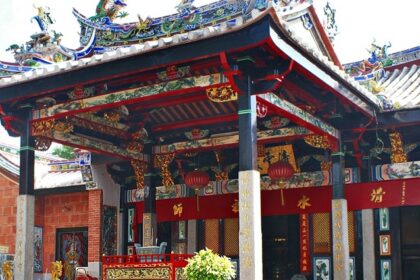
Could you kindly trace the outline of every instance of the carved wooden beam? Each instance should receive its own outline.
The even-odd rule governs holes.
[[[67,115],[91,111],[97,111],[103,109],[119,106],[126,104],[134,103],[142,99],[146,100],[148,96],[150,99],[161,98],[160,93],[170,93],[175,94],[187,90],[203,88],[220,84],[225,82],[224,75],[219,73],[195,77],[190,77],[177,80],[169,81],[147,86],[143,86],[131,89],[83,99],[68,102],[33,111],[33,120],[40,120],[50,118],[60,118]]]
[[[101,154],[108,155],[124,159],[134,160],[146,162],[149,162],[150,158],[148,155],[141,153],[141,149],[132,150],[128,147],[125,149],[121,147],[116,146],[113,144],[106,141],[101,141],[100,139],[84,137],[80,135],[76,135],[72,133],[72,130],[59,131],[53,128],[48,131],[44,131],[42,134],[38,133],[37,136],[48,139],[61,144],[84,149]],[[34,133],[34,129],[33,127],[32,133]]]
[[[257,100],[268,106],[270,110],[289,119],[293,122],[312,131],[312,132],[323,135],[326,135],[330,141],[331,145],[331,149],[334,150],[337,146],[337,139],[341,136],[338,130],[316,117],[303,110],[289,102],[280,98],[272,93],[258,95]]]
[[[188,141],[174,143],[166,145],[155,145],[153,151],[154,154],[177,153],[184,153],[195,150],[216,149],[225,148],[238,145],[239,141],[239,135],[238,132],[228,135]],[[257,132],[258,143],[263,143],[283,141],[300,138],[310,135],[311,133],[308,129],[301,127],[288,127],[273,130],[261,131]]]

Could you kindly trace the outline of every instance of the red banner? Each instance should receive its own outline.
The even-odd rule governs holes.
[[[420,178],[365,183],[361,183],[345,185],[345,197],[348,202],[348,207],[349,211],[372,208],[382,208],[415,205],[420,205]],[[172,199],[163,199],[156,202],[157,221],[170,221],[196,219],[229,218],[238,217],[238,206],[237,202],[238,196],[237,192],[232,194],[200,196],[199,201],[199,208],[197,208],[196,197],[192,197]],[[331,212],[332,189],[328,187],[312,187],[289,189],[284,189],[284,206],[281,202],[281,194],[280,190],[269,190],[261,192],[261,211],[263,216],[278,215],[303,214],[321,212]],[[143,209],[143,202],[137,203],[137,217],[141,220]]]
[[[311,269],[310,264],[309,240],[309,215],[307,214],[301,214],[300,217],[300,268],[301,272],[310,272]]]

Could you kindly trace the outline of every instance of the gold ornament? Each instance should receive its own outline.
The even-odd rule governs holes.
[[[144,174],[146,170],[147,166],[148,165],[144,162],[136,160],[132,160],[131,163],[132,167],[133,167],[136,179],[137,190],[138,189],[143,189],[145,185],[144,180]]]
[[[57,280],[61,279],[63,267],[63,265],[61,261],[56,261],[51,263],[51,279],[53,280]]]
[[[177,203],[179,204],[175,204],[173,207],[173,215],[176,216],[181,217],[183,211],[183,207],[182,203]]]
[[[237,213],[239,212],[239,203],[238,199],[235,199],[234,202],[231,207],[232,207],[232,212]]]
[[[105,112],[104,114],[104,118],[108,121],[112,123],[116,123],[120,121],[121,117],[120,114],[119,114],[115,112]]]
[[[6,280],[13,280],[13,262],[11,261],[5,261],[2,266],[2,270],[3,278]]]
[[[407,155],[404,150],[402,141],[401,136],[399,132],[393,132],[389,134],[391,145],[391,163],[400,163],[407,162]]]
[[[234,101],[238,99],[238,93],[233,90],[231,86],[224,86],[222,87],[218,87],[210,88],[206,89],[206,93],[209,100],[219,103],[224,102]]]
[[[305,210],[306,208],[311,206],[310,202],[309,204],[310,198],[308,197],[305,196],[307,195],[303,195],[301,199],[298,202],[297,207],[301,208],[299,209]]]
[[[74,126],[74,125],[68,122],[59,121],[55,124],[54,129],[57,131],[65,134],[73,132]]]
[[[129,153],[139,153],[143,151],[144,145],[142,142],[136,142],[132,141],[134,142],[129,142],[126,149]]]
[[[174,158],[175,154],[174,153],[170,153],[168,154],[161,154],[155,155],[155,166],[160,167],[161,169],[162,183],[165,187],[167,192],[168,190],[169,192],[170,188],[174,185],[174,182],[171,176],[171,174],[169,170],[169,165]]]
[[[318,148],[326,149],[330,147],[330,144],[327,137],[324,135],[309,135],[304,137],[304,142],[313,147]]]
[[[45,135],[50,132],[53,128],[55,124],[55,120],[53,119],[48,119],[50,120],[46,120],[36,121],[32,123],[32,135],[35,136],[41,135]]]
[[[328,171],[330,170],[332,166],[332,162],[330,161],[323,161],[319,164],[321,165],[321,170],[324,171]]]
[[[381,203],[383,199],[383,197],[386,193],[387,192],[383,191],[382,187],[378,187],[377,189],[373,189],[371,193],[371,201],[375,203]]]

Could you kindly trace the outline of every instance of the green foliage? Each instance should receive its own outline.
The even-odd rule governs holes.
[[[214,253],[210,249],[206,248],[205,250],[201,250],[192,258],[188,259],[188,264],[185,269],[185,273],[188,280],[232,280],[235,276],[235,271],[232,263],[228,257],[224,256],[220,256]]]
[[[69,159],[70,160],[75,158],[75,154],[73,148],[72,148],[68,146],[59,146],[54,148],[52,154],[65,159]]]

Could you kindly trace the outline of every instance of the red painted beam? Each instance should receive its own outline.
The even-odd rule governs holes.
[[[318,99],[314,97],[310,94],[301,88],[299,87],[294,83],[286,79],[283,84],[286,89],[289,90],[291,95],[295,95],[300,98],[304,100],[309,104],[314,105],[319,109],[325,108],[323,107],[327,104],[325,104]]]
[[[231,114],[229,115],[219,116],[208,118],[197,119],[188,121],[188,122],[184,121],[171,123],[167,124],[154,126],[152,129],[153,132],[156,132],[172,130],[184,128],[192,128],[200,126],[212,125],[213,124],[222,123],[233,122],[238,121],[238,115],[236,114]]]

